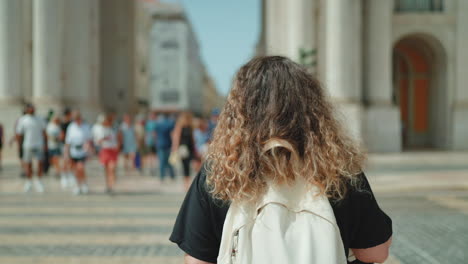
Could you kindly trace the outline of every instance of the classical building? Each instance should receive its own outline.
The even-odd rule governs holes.
[[[307,65],[318,77],[327,89],[333,101],[337,103],[344,121],[355,135],[363,140],[371,152],[396,152],[412,149],[451,149],[468,150],[468,1],[460,0],[262,0],[262,31],[257,49],[259,54],[284,55]]]
[[[132,109],[134,102],[134,1],[120,0],[43,0],[39,1],[25,0],[0,0],[0,122],[4,124],[8,136],[13,133],[13,123],[20,116],[24,102],[33,102],[41,115],[51,109],[61,112],[64,107],[78,108],[91,123],[97,113],[104,110],[110,110],[121,112]]]

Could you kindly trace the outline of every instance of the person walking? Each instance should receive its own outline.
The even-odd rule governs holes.
[[[2,159],[3,158],[2,154],[4,143],[5,142],[4,139],[4,129],[3,124],[0,123],[0,170],[1,172],[3,168],[3,164]]]
[[[208,124],[207,120],[201,118],[196,122],[195,123],[196,125],[194,130],[195,150],[196,153],[194,167],[195,170],[198,171],[201,169],[202,162],[204,161],[208,148],[208,141],[209,137],[208,128]]]
[[[73,163],[69,155],[63,155],[62,172],[60,181],[63,188],[72,187],[76,185],[76,180],[72,167]],[[73,114],[71,109],[67,107],[63,110],[60,127],[61,127],[61,136],[62,150],[62,154],[66,153],[65,147],[66,147],[65,141],[68,129],[70,125],[73,121]]]
[[[154,111],[149,114],[148,118],[145,123],[145,143],[146,145],[143,158],[143,162],[150,172],[150,175],[155,175],[156,165],[156,138],[155,127],[157,120],[157,115]]]
[[[131,169],[135,168],[135,160],[137,149],[137,141],[135,132],[135,128],[133,124],[131,116],[126,113],[123,117],[123,121],[120,127],[120,132],[122,133],[123,143],[122,151],[124,156],[124,168],[127,172]]]
[[[35,107],[31,104],[27,104],[25,108],[25,115],[21,117],[18,121],[16,134],[18,142],[22,142],[23,160],[27,180],[24,186],[24,191],[29,193],[34,183],[35,190],[40,193],[44,192],[44,187],[40,179],[43,173],[43,162],[45,155],[45,151],[47,151],[47,146],[46,125],[43,119],[35,115]],[[37,168],[36,172],[37,178],[33,178],[33,163],[34,158],[37,162]]]
[[[169,172],[171,179],[175,180],[175,173],[173,167],[169,162],[170,152],[171,154],[172,140],[171,135],[176,123],[165,114],[161,114],[154,127],[154,131],[156,135],[156,142],[155,146],[157,151],[157,155],[159,159],[160,175],[161,183],[163,183],[166,175],[166,171],[170,171]]]
[[[73,117],[73,122],[68,126],[65,138],[65,155],[70,162],[71,169],[74,173],[75,177],[73,189],[73,194],[77,195],[82,194],[86,194],[89,192],[89,188],[86,182],[86,177],[85,164],[92,147],[92,140],[91,129],[89,125],[83,121],[80,111],[74,111],[72,115]]]
[[[135,165],[141,174],[143,173],[145,165],[144,158],[148,153],[148,149],[145,145],[145,122],[144,118],[140,116],[140,117],[137,118],[137,121],[135,125],[135,134],[137,145],[137,154],[135,162]]]
[[[54,115],[50,119],[50,121],[47,126],[46,130],[48,141],[48,151],[49,163],[54,167],[56,175],[61,179],[61,184],[62,188],[66,188],[66,183],[62,179],[65,179],[65,175],[62,175],[62,167],[61,160],[62,152],[61,139],[61,135],[62,131],[60,126],[61,122],[59,116]]]
[[[352,262],[365,263],[384,262],[387,257],[392,235],[391,220],[379,207],[363,171],[365,156],[358,143],[345,133],[333,114],[334,110],[319,82],[302,66],[284,57],[273,56],[255,58],[239,69],[210,144],[207,161],[193,183],[182,205],[170,239],[186,252],[185,264],[228,263],[324,263],[343,264]]]
[[[96,121],[93,125],[92,128],[93,146],[95,153],[95,154],[99,155],[100,151],[100,147],[98,141],[97,143],[97,139],[101,138],[103,133],[104,127],[103,129],[103,124],[106,118],[106,115],[101,113],[101,115],[100,113],[96,119]]]
[[[100,163],[104,166],[106,182],[106,191],[109,195],[114,193],[114,187],[116,179],[116,169],[119,151],[120,147],[122,143],[121,133],[117,133],[113,126],[113,114],[106,114],[104,122],[102,124],[102,133],[99,138],[95,139],[100,149],[99,155]]]
[[[210,118],[208,122],[208,141],[211,141],[213,136],[214,131],[218,123],[220,112],[219,108],[214,108],[212,110]]]
[[[181,160],[183,167],[184,183],[184,187],[187,191],[190,185],[191,167],[191,163],[195,156],[195,144],[193,131],[193,125],[192,114],[188,112],[183,112],[179,117],[174,129],[173,136],[172,152],[177,152]]]
[[[17,134],[18,124],[20,119],[25,115],[26,115],[26,111],[24,108],[23,110],[20,117],[16,119],[13,128],[13,132],[12,136],[9,141],[9,146],[11,147],[16,143],[17,148],[17,152],[20,166],[20,178],[26,178],[26,172],[25,166],[23,160],[23,147],[22,149],[23,142],[18,140],[21,138],[18,138]]]

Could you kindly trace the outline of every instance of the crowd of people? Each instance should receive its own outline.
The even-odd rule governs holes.
[[[159,175],[161,183],[165,183],[167,174],[173,181],[176,176],[175,168],[180,164],[183,170],[184,186],[188,190],[192,169],[199,170],[218,117],[220,110],[214,109],[210,119],[194,118],[191,112],[151,112],[147,115],[138,115],[134,117],[126,113],[119,120],[117,114],[111,112],[99,115],[95,124],[91,125],[85,121],[79,110],[65,109],[61,115],[50,111],[47,117],[36,116],[35,107],[31,104],[27,104],[22,115],[15,124],[15,137],[18,147],[19,158],[25,179],[24,192],[29,192],[33,189],[41,193],[45,191],[44,185],[41,180],[43,174],[53,169],[63,189],[71,189],[74,194],[87,194],[89,190],[86,178],[86,162],[92,158],[97,157],[103,166],[106,183],[106,193],[113,194],[116,177],[116,170],[120,156],[125,172],[137,171],[141,174],[148,174],[157,177],[157,169],[159,165]],[[33,162],[38,164],[33,171]]]

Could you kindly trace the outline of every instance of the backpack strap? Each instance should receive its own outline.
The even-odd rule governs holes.
[[[302,179],[297,179],[292,186],[287,186],[269,185],[267,192],[260,203],[256,206],[256,213],[260,212],[262,208],[268,204],[275,203],[284,206],[290,210],[297,213],[304,211],[312,213],[323,218],[338,228],[335,216],[332,208],[328,199],[325,195],[320,195],[320,191],[317,186],[313,186]]]

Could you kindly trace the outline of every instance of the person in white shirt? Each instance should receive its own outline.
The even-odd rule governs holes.
[[[18,142],[22,142],[22,147],[23,154],[22,158],[25,169],[27,179],[23,190],[28,193],[31,189],[33,184],[33,173],[32,162],[34,158],[37,162],[37,178],[34,179],[34,186],[37,192],[44,193],[44,187],[40,180],[43,172],[43,162],[45,155],[45,151],[47,151],[47,137],[45,132],[46,126],[45,120],[44,120],[39,117],[35,116],[35,109],[33,105],[29,104],[25,106],[25,115],[19,119],[16,128],[16,133]]]
[[[91,149],[91,144],[92,138],[91,129],[89,125],[83,122],[80,112],[75,111],[73,115],[74,119],[74,122],[70,124],[67,130],[65,141],[65,150],[66,154],[71,161],[72,165],[72,169],[75,175],[77,184],[74,188],[73,192],[75,195],[88,193],[89,188],[86,183],[85,166],[85,162],[88,155]]]
[[[66,188],[65,177],[62,171],[62,163],[61,159],[62,151],[62,144],[61,142],[62,130],[60,126],[61,122],[60,117],[57,115],[52,116],[48,125],[47,124],[46,132],[48,140],[48,149],[49,159],[51,164],[54,168],[57,176],[61,175],[61,182],[62,188]]]
[[[95,149],[96,154],[99,154],[100,149],[99,145],[97,141],[98,138],[101,138],[104,131],[103,125],[102,125],[105,120],[105,114],[99,114],[96,120],[96,121],[92,127],[92,132],[94,151]]]
[[[102,124],[102,133],[94,140],[97,142],[100,149],[99,156],[100,161],[104,167],[105,171],[106,179],[106,185],[107,187],[106,192],[113,195],[113,188],[115,183],[116,173],[115,174],[117,163],[120,147],[122,144],[122,135],[113,128],[113,124],[114,118],[112,114],[107,114],[105,120]]]

